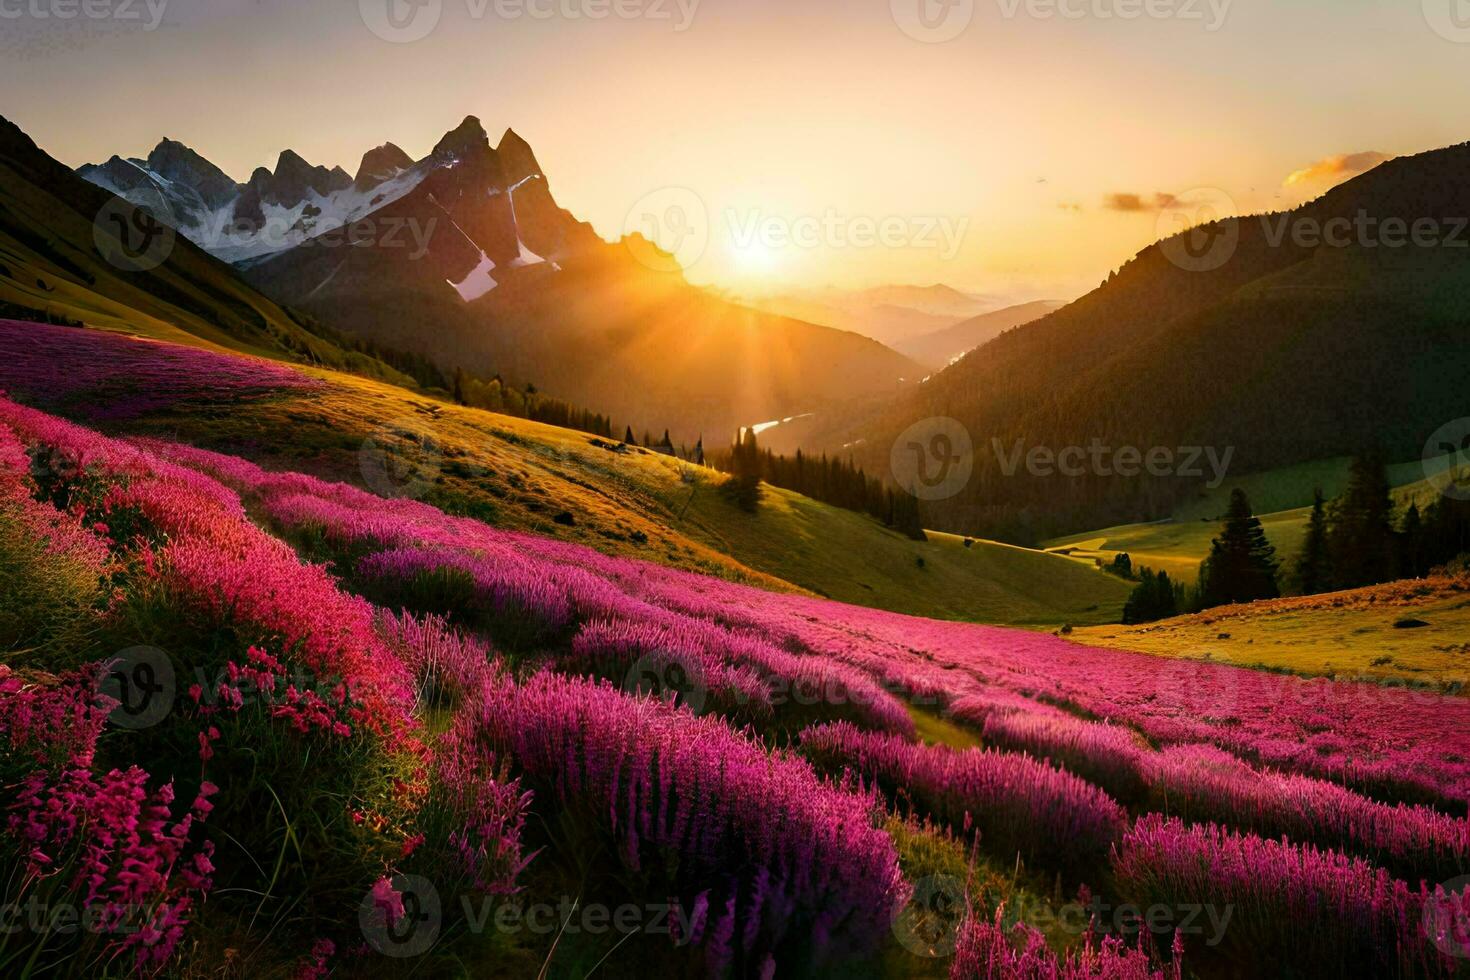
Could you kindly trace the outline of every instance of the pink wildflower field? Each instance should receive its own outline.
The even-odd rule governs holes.
[[[87,584],[65,624],[17,617],[11,653],[0,665],[0,776],[5,780],[5,907],[39,909],[53,927],[0,936],[4,972],[69,961],[82,973],[183,974],[203,943],[225,943],[265,973],[377,975],[427,956],[437,969],[459,957],[507,957],[506,975],[537,976],[543,954],[526,963],[482,940],[462,908],[512,908],[565,888],[576,908],[669,905],[668,928],[636,930],[639,961],[685,976],[848,976],[902,954],[911,976],[1119,978],[1271,975],[1460,976],[1470,962],[1470,909],[1460,877],[1470,870],[1470,701],[1425,691],[1281,675],[1079,646],[1052,635],[916,618],[757,589],[534,536],[169,441],[113,438],[5,397],[0,400],[0,532],[24,541],[28,579]],[[1135,914],[1093,918],[1067,943],[1010,915],[961,878],[953,940],[945,954],[917,956],[894,940],[925,876],[888,828],[899,813],[957,852],[1058,895],[1084,894]],[[147,353],[158,376],[93,417],[119,418],[187,395],[170,377],[235,398],[307,382],[245,361],[200,380],[213,355],[172,362]],[[965,729],[979,744],[956,748],[919,737],[935,718]],[[47,328],[31,354],[53,365],[66,328]],[[46,917],[63,906],[86,916],[94,928],[68,932]],[[1219,913],[1221,935],[1189,928],[1196,909]],[[3,384],[36,367],[14,360],[0,369]],[[125,356],[137,342],[105,337],[109,356]]]

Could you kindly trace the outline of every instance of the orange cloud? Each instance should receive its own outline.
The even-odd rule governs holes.
[[[1174,205],[1177,199],[1173,195],[1157,191],[1150,199],[1135,193],[1114,193],[1106,195],[1103,207],[1109,210],[1127,213],[1160,211]]]
[[[1375,151],[1366,151],[1357,153],[1332,156],[1318,161],[1289,175],[1284,182],[1283,186],[1289,187],[1301,184],[1326,180],[1336,181],[1365,172],[1392,158],[1391,156]]]

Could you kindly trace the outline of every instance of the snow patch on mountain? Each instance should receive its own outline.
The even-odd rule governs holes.
[[[375,186],[363,189],[354,185],[324,196],[312,191],[305,200],[293,207],[263,204],[264,223],[236,223],[233,202],[211,213],[202,225],[179,230],[187,237],[226,262],[247,262],[260,259],[297,246],[311,238],[349,226],[410,193],[424,180],[430,169],[416,167]]]
[[[482,250],[480,263],[468,273],[464,280],[458,283],[447,280],[458,293],[464,302],[470,302],[480,298],[496,288],[498,284],[491,274],[496,267],[494,262]]]

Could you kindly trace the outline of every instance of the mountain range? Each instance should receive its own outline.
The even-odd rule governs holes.
[[[237,183],[195,151],[165,139],[145,158],[114,158],[78,169],[82,177],[153,213],[221,260],[232,262],[243,279],[280,305],[303,311],[332,329],[432,359],[448,376],[458,369],[559,395],[639,428],[671,429],[676,438],[726,438],[741,426],[897,392],[923,373],[916,363],[864,336],[740,306],[689,285],[673,264],[640,238],[611,244],[558,205],[531,146],[510,130],[493,146],[477,117],[467,117],[419,161],[389,142],[365,153],[356,173],[309,164],[293,151],[282,152],[274,171],[258,169],[246,183]]]
[[[944,330],[965,320],[995,310],[1004,304],[991,297],[970,294],[941,283],[926,286],[886,285],[859,289],[823,288],[788,288],[749,295],[742,300],[757,309],[861,334],[897,349],[904,343]]]

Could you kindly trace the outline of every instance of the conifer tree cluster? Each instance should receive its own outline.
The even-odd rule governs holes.
[[[1330,504],[1325,504],[1319,490],[1309,522],[1307,536],[1294,568],[1294,590],[1304,595],[1361,587],[1395,579],[1420,577],[1470,551],[1470,501],[1449,495],[1440,496],[1423,509],[1412,501],[1401,517],[1396,517],[1386,467],[1378,456],[1366,455],[1353,460],[1346,491]]]
[[[1146,567],[1139,571],[1139,583],[1130,595],[1124,607],[1123,623],[1130,625],[1150,622],[1175,616],[1180,612],[1179,590],[1165,571],[1156,572]]]
[[[746,430],[728,454],[711,455],[711,464],[737,477],[752,478],[839,507],[867,515],[915,540],[926,540],[918,500],[907,492],[887,486],[847,460],[825,456],[813,457],[798,451],[790,457],[760,449],[754,432]],[[748,487],[733,491],[748,496]]]
[[[456,370],[450,390],[454,399],[459,404],[566,428],[608,438],[613,436],[612,422],[607,416],[580,408],[562,400],[545,396],[529,383],[522,390],[507,384],[497,375],[487,381],[463,370]]]
[[[1358,588],[1402,578],[1419,578],[1470,553],[1470,501],[1444,494],[1422,509],[1414,501],[1397,519],[1387,470],[1380,457],[1368,453],[1353,459],[1345,492],[1329,503],[1320,489],[1316,491],[1302,546],[1283,578],[1294,594],[1309,595]],[[1167,575],[1141,568],[1138,583],[1125,608],[1124,623],[1140,623],[1226,604],[1274,598],[1281,594],[1278,578],[1280,564],[1243,490],[1235,489],[1222,528],[1201,568],[1198,585],[1193,590],[1171,582],[1166,590]]]
[[[748,512],[755,512],[762,498],[761,482],[763,477],[761,455],[754,430],[748,428],[743,430],[731,448],[728,471],[732,476],[725,489],[735,504]]]

